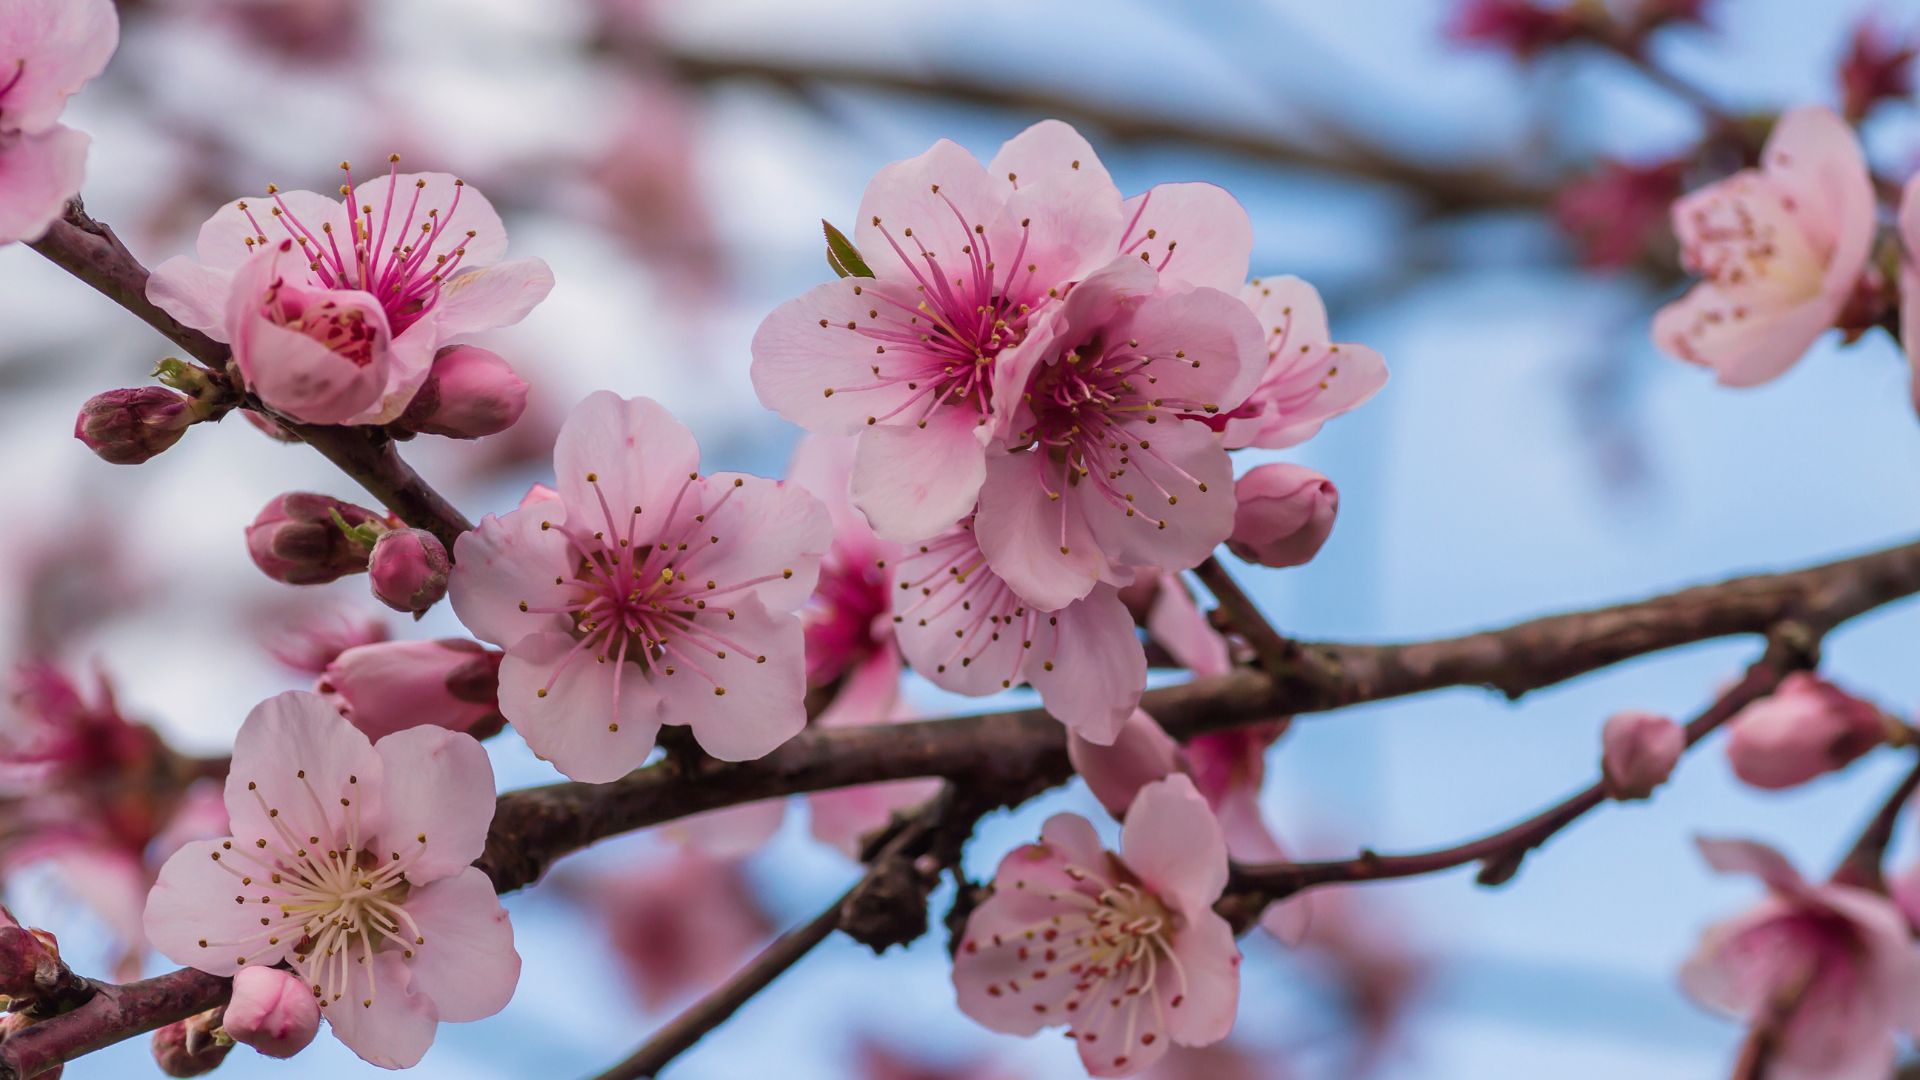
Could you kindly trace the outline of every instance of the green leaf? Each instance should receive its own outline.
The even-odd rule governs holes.
[[[862,257],[856,246],[843,233],[823,218],[822,225],[827,247],[827,260],[830,266],[839,277],[856,277],[873,278],[875,274]]]

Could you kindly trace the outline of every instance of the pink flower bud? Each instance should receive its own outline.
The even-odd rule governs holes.
[[[210,1072],[221,1064],[232,1049],[233,1043],[216,1039],[212,1031],[219,1025],[220,1009],[214,1009],[165,1026],[155,1031],[152,1038],[151,1048],[154,1059],[161,1072],[170,1077],[194,1077]]]
[[[346,531],[364,526],[383,528],[385,519],[373,511],[321,494],[297,492],[283,494],[267,504],[247,530],[247,549],[258,567],[273,580],[296,585],[325,583],[366,569],[371,543]]]
[[[1844,101],[1843,113],[1849,120],[1859,122],[1880,102],[1907,99],[1914,90],[1912,69],[1920,44],[1914,37],[1900,34],[1869,14],[1857,24],[1838,73]]]
[[[1796,672],[1787,676],[1771,695],[1744,708],[1729,721],[1728,758],[1737,777],[1752,786],[1768,789],[1789,788],[1843,767],[1886,740],[1889,729],[1877,706],[1848,694],[1811,673]]]
[[[500,433],[513,425],[524,411],[528,386],[499,355],[485,349],[462,345],[442,349],[434,359],[431,372],[400,419],[401,425],[414,431],[466,440]]]
[[[348,649],[329,665],[315,687],[346,719],[373,740],[403,729],[428,723],[481,737],[498,731],[502,722],[498,710],[498,667],[503,654],[462,638],[428,641],[385,642]]]
[[[445,596],[451,564],[444,546],[430,533],[417,529],[399,529],[385,534],[374,544],[368,565],[373,595],[387,606],[399,611],[418,613],[426,611]]]
[[[1293,464],[1275,463],[1255,467],[1236,482],[1235,494],[1238,501],[1232,533],[1226,544],[1242,560],[1271,567],[1302,566],[1315,556],[1332,531],[1338,506],[1338,493],[1333,483],[1317,471]]]
[[[224,1014],[224,1028],[229,1036],[270,1057],[281,1058],[291,1057],[311,1043],[317,1033],[320,1016],[318,1004],[309,988],[298,977],[279,969],[253,965],[242,968],[234,977],[231,997]]]
[[[0,924],[0,994],[13,999],[32,1000],[54,985],[63,971],[57,941],[51,933],[21,926],[8,911],[0,907],[0,916],[4,916],[4,924]]]
[[[112,390],[93,396],[83,406],[76,421],[74,435],[99,457],[113,464],[138,464],[151,459],[177,443],[187,428],[197,421],[191,399],[172,390],[157,386]]]
[[[1608,792],[1615,799],[1644,799],[1670,776],[1686,745],[1684,730],[1671,719],[1649,712],[1625,711],[1611,716],[1604,725],[1602,735],[1603,751],[1602,766]]]

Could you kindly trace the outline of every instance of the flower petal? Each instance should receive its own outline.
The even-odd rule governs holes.
[[[554,581],[570,569],[570,549],[561,529],[541,526],[564,522],[564,510],[556,501],[546,500],[502,516],[487,515],[475,530],[458,536],[454,548],[455,564],[449,578],[449,594],[456,615],[474,636],[505,647],[530,634],[563,630],[569,625],[565,616],[555,610],[569,603],[573,590]]]
[[[1123,209],[1125,229],[1118,248],[1123,254],[1143,260],[1162,274],[1230,294],[1237,293],[1246,282],[1253,240],[1251,221],[1242,205],[1224,189],[1210,183],[1171,183],[1158,185],[1127,201]]]
[[[1147,664],[1132,618],[1113,587],[1104,586],[1047,618],[1036,635],[1024,669],[1028,680],[1037,689],[1048,712],[1081,737],[1101,745],[1111,744],[1137,706],[1145,687]]]
[[[459,273],[443,286],[433,310],[438,317],[441,341],[449,341],[467,335],[517,324],[550,294],[554,284],[553,272],[543,259],[528,258]]]
[[[431,1000],[410,990],[408,968],[397,951],[381,951],[373,956],[371,977],[377,989],[370,1005],[348,998],[324,1003],[321,1012],[335,1036],[361,1059],[381,1068],[402,1069],[416,1065],[433,1043],[439,1019]]]
[[[437,726],[420,725],[390,734],[375,744],[374,751],[382,759],[386,781],[381,854],[411,854],[424,842],[425,851],[414,858],[407,872],[409,881],[422,884],[459,873],[482,855],[495,808],[494,777],[486,751],[475,738]]]
[[[876,426],[863,432],[858,440],[851,480],[851,497],[880,537],[907,544],[931,537],[952,526],[971,511],[987,474],[986,453],[979,440],[985,422],[978,414],[955,406],[936,409],[927,419],[925,428],[910,424]]]
[[[470,866],[454,876],[430,884],[411,893],[404,905],[425,941],[413,946],[414,955],[406,964],[411,973],[410,991],[430,999],[441,1022],[469,1022],[497,1014],[512,998],[521,968],[510,920],[485,872]]]
[[[318,694],[290,690],[255,705],[237,734],[225,788],[225,800],[235,838],[247,842],[263,838],[280,847],[283,831],[300,841],[317,835],[324,842],[343,842],[351,823],[369,833],[376,833],[382,820],[383,766],[367,737],[345,720]]]
[[[716,620],[709,614],[700,624],[713,622],[715,634],[725,634],[724,658],[700,650],[708,647],[694,631],[683,631],[679,641],[699,644],[672,650],[652,680],[662,702],[661,721],[690,726],[699,745],[709,754],[726,762],[759,759],[801,731],[806,724],[804,644],[801,620],[794,614],[769,612],[756,596],[746,595],[731,603],[731,618]],[[665,674],[665,665],[680,666],[675,674]]]
[[[89,136],[58,124],[42,133],[27,135],[0,135],[0,244],[39,239],[64,211],[67,201],[78,193],[83,183]]]
[[[510,646],[499,668],[500,710],[533,751],[572,779],[595,783],[611,782],[643,764],[653,748],[660,723],[660,697],[641,669],[630,661],[601,663],[568,634],[547,632],[529,635]]]
[[[643,397],[624,399],[609,391],[598,391],[581,400],[563,424],[554,449],[557,485],[571,528],[590,532],[610,525],[615,536],[624,533],[633,510],[664,515],[699,466],[699,449],[691,432],[656,401]]]
[[[280,891],[269,882],[241,885],[229,840],[202,840],[186,844],[165,862],[147,899],[143,922],[147,942],[172,961],[217,975],[231,975],[249,963],[272,965],[284,958],[299,938],[298,922],[274,944],[262,937],[261,918],[287,920],[274,903],[260,904],[261,897],[276,898]]]
[[[1190,920],[1200,920],[1224,891],[1228,870],[1228,855],[1221,829],[1211,809],[1187,776],[1177,774],[1142,788],[1128,812],[1122,834],[1122,859],[1150,891]]]

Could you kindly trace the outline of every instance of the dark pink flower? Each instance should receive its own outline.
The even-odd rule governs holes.
[[[1529,60],[1552,48],[1566,44],[1580,37],[1585,25],[1575,4],[1545,4],[1538,0],[1461,0],[1447,29],[1448,36],[1462,43],[1500,49],[1522,60]]]
[[[438,539],[423,529],[395,529],[384,534],[374,544],[366,567],[374,597],[394,610],[418,614],[427,611],[445,595],[451,566],[446,550]]]
[[[37,239],[62,212],[67,201],[80,191],[89,137],[56,123],[68,98],[104,69],[118,42],[118,18],[112,0],[10,0],[0,12],[0,244]]]
[[[445,347],[435,356],[429,373],[398,422],[405,429],[452,438],[475,439],[503,432],[517,422],[525,409],[528,386],[500,356],[488,350],[466,345]]]
[[[1843,99],[1842,115],[1855,122],[1863,118],[1880,102],[1911,98],[1914,90],[1912,67],[1920,46],[1912,35],[1898,34],[1883,24],[1876,16],[1869,14],[1857,22],[1838,71],[1838,77]]]
[[[1668,717],[1641,711],[1624,711],[1609,717],[1602,730],[1603,770],[1610,795],[1619,799],[1644,799],[1670,776],[1686,746],[1685,730]]]
[[[1270,462],[1248,471],[1235,482],[1236,506],[1232,533],[1227,540],[1228,549],[1245,561],[1276,568],[1305,565],[1316,555],[1331,533],[1338,510],[1338,491],[1330,480],[1316,471],[1292,463]]]
[[[1671,206],[1681,195],[1689,163],[1684,157],[1645,164],[1635,164],[1613,160],[1603,162],[1598,170],[1565,184],[1555,196],[1553,207],[1556,223],[1575,242],[1586,265],[1601,269],[1617,269],[1629,266],[1646,254],[1654,241],[1665,232]]]

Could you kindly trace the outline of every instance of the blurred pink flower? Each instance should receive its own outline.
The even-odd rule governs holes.
[[[618,959],[643,1008],[651,1012],[715,986],[727,978],[774,929],[738,864],[684,849],[661,861],[567,878],[566,895],[596,912],[605,924]]]
[[[699,450],[690,432],[650,398],[624,400],[605,391],[588,396],[568,418],[554,450],[559,493],[499,517],[491,515],[457,541],[450,593],[456,613],[475,635],[508,650],[500,669],[500,709],[535,752],[575,779],[606,783],[643,764],[662,724],[690,725],[703,750],[725,760],[757,759],[799,732],[805,723],[805,660],[800,610],[811,593],[832,534],[827,512],[799,486],[731,474],[699,477]]]
[[[961,1010],[992,1031],[1029,1036],[1046,1027],[1067,1024],[1089,1074],[1098,1077],[1136,1076],[1160,1059],[1171,1044],[1205,1046],[1227,1037],[1238,1005],[1240,954],[1228,923],[1211,909],[1227,882],[1226,846],[1204,800],[1183,775],[1144,788],[1127,814],[1120,857],[1105,852],[1087,820],[1070,814],[1055,815],[1043,828],[1041,842],[1015,849],[1001,863],[991,896],[970,914],[955,960],[953,975]]]
[[[1001,1068],[982,1058],[975,1057],[938,1061],[911,1055],[903,1049],[870,1038],[861,1040],[855,1055],[860,1080],[1022,1080],[1021,1074]]]
[[[1673,226],[1681,244],[1683,266],[1706,279],[1655,315],[1652,337],[1661,348],[1680,359],[1713,368],[1724,386],[1752,386],[1782,375],[1839,318],[1868,264],[1875,233],[1876,199],[1867,166],[1854,131],[1826,107],[1809,106],[1783,114],[1761,152],[1761,167],[1742,171],[1681,198],[1672,207]]]
[[[1645,255],[1666,230],[1671,206],[1681,195],[1689,163],[1684,157],[1643,164],[1607,160],[1594,172],[1566,183],[1555,197],[1553,207],[1556,224],[1575,241],[1584,264],[1599,269],[1620,269],[1630,266]]]
[[[1891,1073],[1896,1055],[1893,1032],[1920,1030],[1920,959],[1905,919],[1893,903],[1877,893],[1841,884],[1808,884],[1777,851],[1752,841],[1700,839],[1699,846],[1709,865],[1719,872],[1750,874],[1767,884],[1768,896],[1748,911],[1709,927],[1679,973],[1682,988],[1701,1005],[1749,1023],[1772,1040],[1769,1076],[1853,1080],[1876,1080]]]
[[[1448,36],[1457,42],[1503,50],[1522,60],[1530,60],[1544,52],[1578,39],[1586,27],[1579,4],[1544,3],[1539,0],[1459,0],[1446,30]]]
[[[1602,732],[1602,757],[1603,773],[1609,793],[1617,799],[1644,799],[1668,779],[1686,746],[1685,730],[1671,719],[1657,714],[1631,710],[1614,714],[1605,722]]]
[[[1912,70],[1920,45],[1913,34],[1901,34],[1886,26],[1879,16],[1869,12],[1856,23],[1837,73],[1843,101],[1842,114],[1852,121],[1860,121],[1880,102],[1910,99],[1914,90]]]
[[[81,189],[89,137],[57,123],[67,99],[104,69],[118,42],[118,18],[112,0],[10,0],[0,11],[0,244],[39,238]]]
[[[1726,754],[1735,774],[1745,782],[1759,788],[1778,789],[1795,786],[1841,768],[1887,741],[1890,726],[1877,706],[1849,694],[1811,672],[1789,673],[1772,694],[1745,707],[1727,722]]]

